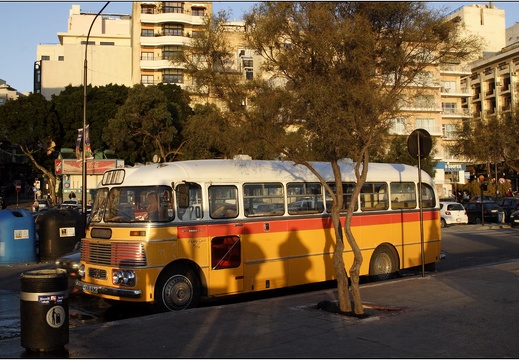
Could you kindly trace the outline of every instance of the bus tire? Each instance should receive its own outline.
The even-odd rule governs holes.
[[[398,268],[397,255],[393,249],[386,246],[380,246],[376,248],[371,258],[369,271],[370,279],[374,281],[386,280],[395,277],[395,276],[399,269]]]
[[[168,270],[158,278],[159,280],[155,289],[155,307],[160,312],[181,310],[196,306],[200,299],[200,283],[197,277],[191,269],[183,268],[173,268]]]

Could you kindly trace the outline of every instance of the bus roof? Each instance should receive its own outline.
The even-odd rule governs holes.
[[[290,161],[248,160],[213,159],[209,160],[193,160],[165,163],[145,165],[137,167],[124,168],[125,174],[124,185],[131,186],[158,185],[168,185],[184,181],[189,182],[226,182],[230,183],[243,182],[289,182],[294,181],[317,182],[317,178],[305,165],[296,165]],[[400,164],[370,163],[368,173],[367,181],[418,181],[418,171],[416,167]],[[326,162],[310,162],[326,181],[335,181],[330,163]],[[343,182],[355,182],[355,176],[353,170],[354,163],[346,161],[340,161]],[[422,171],[422,182],[434,185],[433,181],[428,174]]]

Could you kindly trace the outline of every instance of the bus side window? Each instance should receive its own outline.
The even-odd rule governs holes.
[[[387,183],[365,183],[362,188],[360,196],[361,206],[361,211],[366,211],[383,210],[388,208],[388,198]]]
[[[256,216],[279,216],[284,214],[284,198],[283,185],[280,183],[248,183],[243,186],[244,199],[243,200],[243,205],[245,216],[249,217]]]
[[[324,207],[322,191],[322,187],[320,183],[287,183],[288,213],[292,215],[295,214],[302,214],[321,213],[324,211]]]
[[[433,208],[436,206],[435,199],[434,190],[427,184],[423,184],[422,182],[422,208]]]
[[[209,186],[209,210],[211,218],[215,218],[219,219],[224,218],[233,218],[237,217],[238,213],[238,202],[237,187],[228,185],[224,185],[222,186]]]
[[[390,184],[391,198],[391,209],[415,209],[417,204],[416,197],[416,188],[414,183],[410,182],[393,182]]]
[[[178,217],[180,220],[187,221],[200,219],[203,217],[202,204],[202,193],[200,184],[191,183],[190,182],[188,191],[187,191],[189,199],[187,208],[185,205],[185,190],[188,189],[184,187],[188,184],[181,184],[177,185],[177,207]],[[184,192],[179,198],[178,192],[181,188]]]

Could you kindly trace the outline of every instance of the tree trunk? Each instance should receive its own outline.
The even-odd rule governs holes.
[[[49,194],[52,200],[53,204],[56,204],[56,178],[52,171],[50,171],[38,163],[34,157],[33,156],[31,151],[30,151],[26,148],[22,146],[20,146],[20,148],[24,154],[26,154],[29,158],[35,167],[42,172],[44,176],[48,179]]]
[[[339,298],[339,308],[341,312],[348,313],[352,313],[351,298],[350,300],[348,277],[345,268],[344,257],[344,245],[342,227],[340,222],[339,211],[333,211],[336,209],[332,209],[332,220],[335,232],[336,243],[333,255],[334,268],[337,281],[337,286]]]

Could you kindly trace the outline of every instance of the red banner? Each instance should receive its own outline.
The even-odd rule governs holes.
[[[72,159],[62,159],[58,160],[55,160],[55,175],[72,174],[82,174],[82,170],[83,162]],[[104,159],[102,160],[87,160],[87,174],[93,175],[94,174],[102,174],[106,171],[112,169],[117,168],[117,160],[113,159]]]

